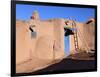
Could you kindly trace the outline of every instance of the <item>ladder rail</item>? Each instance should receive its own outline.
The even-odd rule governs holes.
[[[78,53],[79,46],[78,45],[78,39],[77,34],[77,30],[72,31],[74,32],[73,38],[74,36],[74,43],[75,49]],[[73,26],[71,27],[76,28],[76,24],[73,20],[72,25]]]

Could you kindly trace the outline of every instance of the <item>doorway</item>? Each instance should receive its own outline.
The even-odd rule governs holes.
[[[64,48],[66,56],[68,56],[70,53],[70,43],[69,36],[64,36],[64,46],[65,50]]]

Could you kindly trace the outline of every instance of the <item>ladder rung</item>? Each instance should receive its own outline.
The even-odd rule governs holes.
[[[78,42],[79,41],[74,39],[74,42]]]
[[[74,38],[74,40],[77,40],[77,38]]]
[[[75,34],[73,35],[77,37],[77,35]]]
[[[74,39],[74,42],[78,42],[79,41]]]
[[[78,48],[78,46],[75,46],[75,48]]]
[[[77,34],[74,34],[74,36],[77,36]]]
[[[78,43],[75,44],[78,46]]]
[[[78,46],[78,44],[77,44],[74,46]]]
[[[74,39],[74,41],[78,41],[78,39]]]
[[[74,36],[74,38],[78,38],[76,37]]]
[[[74,40],[79,40],[76,38],[74,38]]]
[[[79,41],[74,41],[74,43],[77,43]]]
[[[77,46],[79,45],[74,45]]]
[[[75,46],[75,48],[78,48],[78,46]]]
[[[74,46],[78,46],[76,43]]]
[[[79,45],[77,43],[74,45]]]

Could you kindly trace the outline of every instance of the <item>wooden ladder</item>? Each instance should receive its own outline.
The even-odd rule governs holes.
[[[79,49],[78,42],[77,30],[73,30],[74,34],[73,36],[74,38],[74,44],[75,50],[77,53]],[[72,28],[75,29],[76,29],[76,24],[74,20],[72,23]]]

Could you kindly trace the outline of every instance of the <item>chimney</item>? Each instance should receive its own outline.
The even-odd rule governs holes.
[[[38,11],[34,11],[31,17],[31,19],[39,20],[39,16]]]

